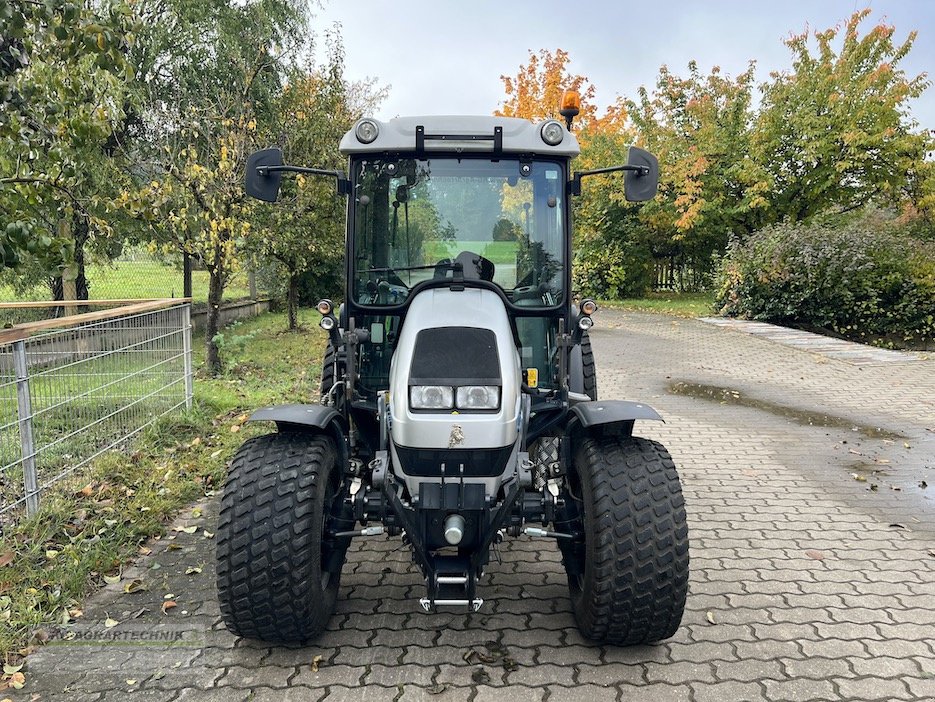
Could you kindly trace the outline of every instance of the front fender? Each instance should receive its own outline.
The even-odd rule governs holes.
[[[275,421],[278,432],[291,431],[304,431],[312,433],[323,433],[332,437],[335,443],[342,472],[348,461],[349,453],[347,442],[347,425],[342,415],[330,407],[314,404],[291,404],[265,407],[256,411],[248,418],[247,422],[262,421]]]
[[[262,408],[254,412],[247,421],[274,421],[280,429],[284,425],[311,427],[324,430],[329,429],[336,425],[343,430],[343,420],[340,414],[330,407],[310,404],[289,404]]]
[[[618,400],[600,400],[576,403],[572,406],[570,410],[578,424],[585,430],[594,427],[628,423],[631,427],[634,421],[640,419],[664,421],[660,415],[651,407],[642,403]]]

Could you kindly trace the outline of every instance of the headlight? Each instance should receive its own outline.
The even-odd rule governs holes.
[[[447,386],[427,385],[429,386],[410,386],[410,404],[412,409],[453,409],[453,387]]]
[[[559,122],[551,120],[544,123],[540,130],[540,134],[543,141],[547,144],[553,146],[557,145],[562,142],[564,134],[564,130]]]
[[[456,404],[459,409],[469,410],[492,409],[497,409],[499,405],[499,386],[465,386],[463,387],[458,387],[456,393]]]
[[[578,321],[578,325],[581,329],[586,331],[592,327],[594,323],[590,317],[586,316],[581,316]]]
[[[355,130],[356,136],[359,142],[366,144],[372,143],[377,137],[379,133],[379,127],[375,121],[368,119],[364,119],[359,122]]]

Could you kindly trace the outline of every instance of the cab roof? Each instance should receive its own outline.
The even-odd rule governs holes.
[[[534,122],[519,118],[488,116],[411,116],[382,121],[368,118],[359,121],[341,140],[340,151],[346,155],[385,152],[424,152],[429,154],[454,152],[495,153],[498,145],[501,153],[553,156],[572,158],[579,154],[580,150],[576,137],[561,125],[562,141],[552,147],[544,141],[540,129],[548,120]],[[369,143],[363,143],[357,136],[357,127],[366,120],[375,124],[378,130],[376,137]]]

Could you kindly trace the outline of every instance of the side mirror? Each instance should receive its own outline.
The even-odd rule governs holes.
[[[281,149],[275,147],[257,151],[250,155],[247,161],[245,179],[245,187],[247,194],[257,199],[268,202],[275,202],[278,198],[282,177],[282,171],[278,169],[270,169],[270,167],[281,167],[284,163]]]
[[[639,202],[651,200],[656,194],[658,188],[659,172],[658,161],[654,155],[647,151],[630,145],[628,155],[627,166],[636,167],[632,169],[627,169],[625,173],[625,197],[628,202]]]

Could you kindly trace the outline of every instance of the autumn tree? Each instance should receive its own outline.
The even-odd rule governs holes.
[[[571,89],[578,91],[582,100],[581,114],[576,118],[579,127],[584,127],[595,117],[596,111],[593,101],[595,92],[594,88],[584,76],[570,74],[568,70],[570,59],[568,52],[557,48],[554,53],[546,49],[537,52],[529,51],[528,63],[520,66],[516,76],[500,75],[506,98],[495,112],[496,116],[515,117],[536,120],[551,118],[559,119],[560,100],[564,90]]]
[[[871,12],[867,9],[853,14],[842,26],[813,33],[817,48],[810,47],[810,33],[794,34],[784,42],[792,54],[792,71],[773,73],[770,81],[762,86],[763,99],[751,147],[761,173],[756,187],[764,205],[759,225],[779,220],[804,221],[822,212],[843,213],[874,203],[887,206],[905,197],[914,173],[918,171],[932,142],[908,116],[908,101],[920,95],[930,85],[925,75],[908,76],[900,66],[915,42],[917,32],[912,31],[902,43],[894,42],[895,28],[882,22],[861,35],[861,26]]]

